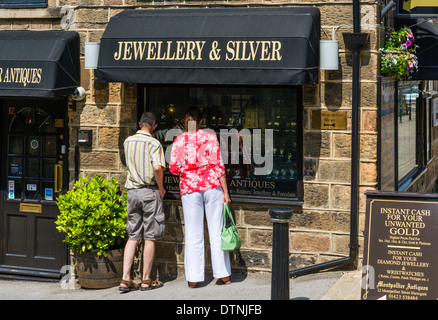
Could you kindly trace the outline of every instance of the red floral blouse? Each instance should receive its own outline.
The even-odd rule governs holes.
[[[197,130],[197,132],[186,132],[176,138],[172,146],[171,157],[169,168],[171,173],[180,176],[180,194],[198,192],[220,187],[221,185],[219,178],[225,175],[225,170],[220,152],[220,145],[215,134],[202,130]]]

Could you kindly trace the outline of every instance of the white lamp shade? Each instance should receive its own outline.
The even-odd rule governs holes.
[[[99,42],[87,42],[89,43],[85,43],[85,69],[97,69],[100,44]]]
[[[338,70],[339,66],[339,40],[320,40],[320,70]]]

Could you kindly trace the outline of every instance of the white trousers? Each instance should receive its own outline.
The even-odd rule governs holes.
[[[207,221],[210,245],[213,274],[214,278],[223,278],[231,275],[231,270],[229,252],[221,250],[221,231],[223,223],[223,189],[221,187],[204,191],[185,194],[181,196],[184,215],[185,233],[185,254],[184,258],[186,279],[191,282],[200,282],[204,281],[205,260],[204,255],[204,208]]]

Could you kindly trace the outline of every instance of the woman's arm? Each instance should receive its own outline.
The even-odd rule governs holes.
[[[230,200],[227,184],[226,177],[224,176],[222,176],[219,180],[224,193],[224,203],[227,203],[228,206],[231,202],[231,198]]]

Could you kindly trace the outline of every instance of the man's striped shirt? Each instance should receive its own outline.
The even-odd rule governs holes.
[[[128,170],[127,179],[124,187],[128,189],[133,189],[156,184],[153,167],[159,165],[165,168],[165,159],[163,149],[159,141],[146,132],[139,129],[134,135],[127,138],[124,143],[124,147],[126,163]]]

